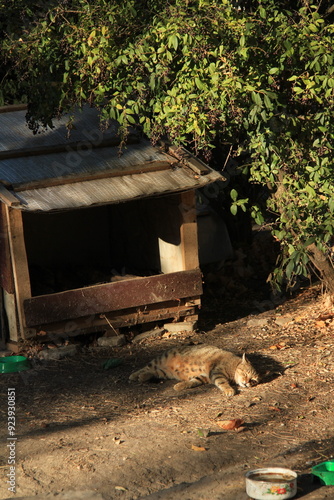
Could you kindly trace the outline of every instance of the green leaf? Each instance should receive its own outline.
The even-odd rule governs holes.
[[[205,87],[205,86],[201,80],[197,77],[195,79],[195,83],[197,87],[199,90],[203,90]]]
[[[237,205],[233,204],[232,206],[231,204],[230,210],[233,216],[234,214],[234,217],[237,213]]]
[[[234,189],[232,189],[230,193],[231,199],[234,201],[236,201],[238,197],[238,192]]]
[[[291,277],[295,267],[295,263],[294,260],[290,260],[286,268],[286,274],[288,279],[290,280]]]
[[[154,90],[155,89],[155,85],[156,79],[155,81],[156,76],[153,72],[150,76],[149,87],[150,85],[151,90]]]
[[[260,17],[263,19],[267,18],[266,17],[266,10],[262,7],[260,5],[259,9]]]
[[[267,109],[272,109],[273,107],[272,103],[267,94],[265,94],[264,97],[264,103]]]
[[[178,37],[174,34],[172,35],[170,35],[168,39],[168,47],[171,48],[173,47],[176,51],[178,47]]]
[[[128,114],[127,113],[127,117],[126,118],[128,122],[132,124],[136,124],[136,121],[134,117]]]
[[[259,106],[262,106],[262,100],[260,96],[257,92],[252,91],[251,93],[251,97],[254,103]]]

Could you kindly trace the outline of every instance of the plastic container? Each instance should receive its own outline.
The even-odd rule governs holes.
[[[251,499],[258,500],[265,500],[274,499],[285,500],[293,498],[297,492],[297,473],[289,469],[268,467],[268,468],[255,469],[246,473],[246,492]]]
[[[334,485],[334,460],[329,461],[323,462],[313,467],[312,468],[312,474],[320,479],[321,484],[326,485]]]
[[[9,356],[7,357],[1,357],[0,360],[0,373],[10,373],[22,371],[30,368],[29,363],[29,362],[27,358],[23,356]]]

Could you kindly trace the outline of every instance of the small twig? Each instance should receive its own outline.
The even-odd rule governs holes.
[[[288,439],[289,441],[289,443],[294,442],[296,442],[296,438],[295,440],[291,435],[280,435],[274,432],[269,432],[267,433],[276,438],[278,438],[287,440]]]
[[[331,458],[331,456],[325,455],[320,452],[317,450],[313,449],[313,451],[319,455],[327,460],[330,458]]]
[[[228,162],[231,155],[232,148],[233,146],[231,145],[227,156],[225,162],[223,166],[222,170],[223,172]]]
[[[106,321],[110,327],[114,332],[116,335],[117,337],[119,334],[113,326],[112,324],[106,316],[107,315],[101,315],[102,318],[106,320]]]

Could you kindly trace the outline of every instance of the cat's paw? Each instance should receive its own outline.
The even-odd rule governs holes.
[[[147,372],[146,373],[144,372],[139,374],[137,380],[141,383],[147,382],[147,381],[151,380],[152,376],[152,374]]]
[[[175,384],[173,388],[174,388],[175,391],[181,391],[187,388],[188,386],[187,382],[180,382],[176,384]]]
[[[129,378],[130,381],[138,381],[139,383],[143,383],[151,379],[152,378],[152,374],[148,372],[142,372],[141,370],[136,372],[135,372],[130,375]]]
[[[138,381],[138,372],[136,372],[132,373],[129,377],[129,380],[132,381]]]
[[[229,397],[231,397],[235,395],[236,394],[236,390],[232,387],[224,387],[224,389],[223,389],[225,394]]]

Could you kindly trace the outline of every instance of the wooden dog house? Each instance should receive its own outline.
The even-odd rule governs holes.
[[[114,122],[101,131],[96,110],[88,107],[76,113],[69,139],[65,117],[57,122],[55,128],[33,135],[25,123],[25,110],[13,110],[9,107],[0,109],[0,269],[2,336],[13,342],[32,336],[41,331],[55,333],[96,330],[108,325],[113,328],[169,319],[176,321],[197,317],[202,289],[202,280],[198,259],[195,190],[220,179],[221,175],[190,155],[186,150],[163,146],[153,147],[149,141],[134,134],[130,135],[126,144],[120,151],[120,140]]]

